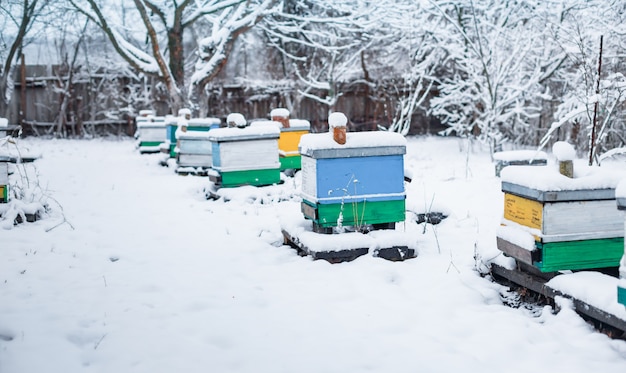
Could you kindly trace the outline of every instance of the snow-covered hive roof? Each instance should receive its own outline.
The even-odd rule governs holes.
[[[271,125],[276,126],[282,130],[286,132],[291,131],[304,131],[302,130],[310,131],[310,123],[308,120],[300,119],[289,119],[289,127],[287,128],[283,127],[282,123],[277,121],[271,120],[255,120],[250,123],[250,126]]]
[[[210,127],[214,126],[219,125],[221,124],[221,120],[218,118],[211,117],[207,117],[205,118],[192,118],[187,121],[187,125],[189,126],[200,127]]]
[[[626,170],[607,167],[589,166],[583,163],[583,160],[578,160],[575,165],[574,170],[574,178],[570,178],[559,173],[558,169],[552,165],[544,166],[509,166],[503,169],[501,175],[501,179],[503,183],[510,183],[541,191],[591,190],[604,189],[615,189],[620,181],[626,177]]]
[[[8,119],[6,118],[0,118],[0,127],[8,127]]]
[[[499,161],[509,162],[514,161],[520,161],[543,160],[547,160],[547,155],[544,151],[528,150],[513,150],[509,151],[494,152],[493,156],[494,160]]]
[[[219,128],[209,131],[209,139],[216,142],[231,141],[238,141],[260,139],[279,138],[280,134],[280,130],[277,126],[265,125],[259,125],[257,126],[253,126],[233,128]]]
[[[380,155],[385,154],[405,154],[407,141],[405,137],[398,133],[383,131],[367,131],[359,132],[347,133],[346,144],[340,144],[334,141],[332,133],[327,133],[305,134],[300,138],[299,149],[301,154],[311,156],[323,150],[334,149],[338,150],[349,149],[351,154],[358,153],[360,149],[370,149],[367,153],[373,154],[371,149],[377,148],[381,149]]]

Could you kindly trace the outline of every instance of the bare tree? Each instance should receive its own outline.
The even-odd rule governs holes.
[[[217,74],[227,60],[233,44],[238,36],[256,24],[271,8],[277,0],[184,0],[180,1],[164,0],[133,0],[134,10],[124,8],[123,3],[114,2],[102,5],[94,0],[69,0],[75,8],[81,11],[104,31],[118,54],[136,70],[145,74],[158,77],[165,86],[170,96],[170,105],[173,112],[185,106],[194,105],[205,84]],[[185,60],[188,56],[184,48],[185,32],[195,25],[198,33],[208,32],[210,36],[198,40],[199,55],[196,70],[190,77],[185,77]],[[186,84],[185,78],[190,78],[190,84]],[[145,43],[140,39],[145,35]]]
[[[0,115],[6,115],[8,104],[12,96],[13,88],[12,75],[18,59],[21,55],[24,47],[29,41],[28,36],[32,31],[32,28],[38,18],[48,4],[48,0],[4,0],[0,4],[0,39]]]
[[[433,14],[441,19],[444,31],[448,36],[442,35],[440,47],[445,50],[451,71],[442,78],[438,88],[440,94],[431,101],[431,111],[450,127],[446,132],[479,139],[495,147],[507,140],[517,141],[520,134],[528,132],[534,119],[539,117],[541,110],[540,102],[549,92],[545,83],[564,62],[565,56],[551,40],[547,34],[545,20],[537,15],[537,9],[544,9],[539,2],[471,0],[463,3],[442,3],[431,1]]]

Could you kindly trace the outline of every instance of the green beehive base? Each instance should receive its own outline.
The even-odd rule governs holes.
[[[221,183],[220,187],[234,187],[246,185],[258,186],[262,186],[276,184],[280,182],[280,169],[261,169],[259,170],[231,171],[229,172],[220,172]]]
[[[301,158],[300,154],[295,156],[291,156],[281,157],[279,159],[281,165],[279,170],[283,171],[289,169],[294,169],[298,170],[301,169]]]
[[[306,200],[301,203],[302,211],[305,217],[311,220],[320,227],[334,227],[338,225],[338,220],[341,213],[342,215],[342,220],[341,224],[345,226],[359,226],[388,223],[405,221],[405,199],[400,200],[351,202],[342,204],[341,203],[325,204],[316,204]]]
[[[536,243],[537,248],[541,250],[541,261],[534,264],[543,272],[552,272],[562,270],[576,270],[611,267],[618,267],[622,256],[624,253],[624,240],[622,236],[617,238],[599,239],[575,241],[554,242],[546,243]]]
[[[626,305],[626,288],[623,288],[618,286],[618,291],[617,295],[618,303],[623,304],[625,307]]]

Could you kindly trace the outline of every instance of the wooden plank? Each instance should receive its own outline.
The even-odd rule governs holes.
[[[546,285],[547,280],[518,270],[513,270],[505,268],[496,264],[491,264],[491,273],[497,277],[503,278],[543,296],[549,298],[554,302],[555,296],[560,296],[571,300],[575,311],[581,315],[592,319],[616,329],[626,334],[626,320],[621,319],[610,313],[577,299],[570,295],[561,292]]]
[[[296,249],[301,256],[309,255],[314,259],[322,259],[332,263],[335,263],[351,261],[369,252],[369,248],[358,248],[347,250],[318,251],[305,245],[295,236],[283,229],[282,231],[284,238],[286,244]]]
[[[539,254],[537,250],[530,251],[512,243],[500,237],[496,237],[497,243],[497,248],[504,253],[522,262],[532,265],[536,259]]]

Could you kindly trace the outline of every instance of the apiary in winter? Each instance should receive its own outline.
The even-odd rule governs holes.
[[[161,143],[165,142],[166,136],[165,118],[149,115],[145,116],[139,116],[136,120],[137,130],[135,136],[138,141],[138,146],[140,153],[156,153],[160,152]]]
[[[8,173],[8,162],[4,162],[0,161],[0,203],[7,203],[8,201],[8,190],[9,186]]]
[[[278,154],[278,139],[280,135],[280,129],[275,126],[247,126],[243,125],[239,127],[220,128],[208,131],[208,138],[212,146],[212,168],[209,173],[209,178],[219,187],[234,187],[244,185],[262,186],[280,183],[280,166]]]
[[[403,157],[406,152],[406,139],[397,133],[379,131],[347,133],[338,143],[333,137],[333,133],[306,134],[301,137],[299,149],[302,159],[302,197],[301,210],[306,218],[312,220],[315,231],[323,232],[338,226],[350,226],[381,225],[388,226],[393,223],[405,220],[404,161]]]
[[[614,170],[579,164],[572,178],[562,175],[556,167],[509,166],[502,171],[502,190],[504,194],[504,212],[501,226],[497,234],[498,249],[520,261],[536,267],[543,272],[611,267],[617,267],[624,252],[624,220],[615,207],[615,189],[619,180],[625,175]]]

